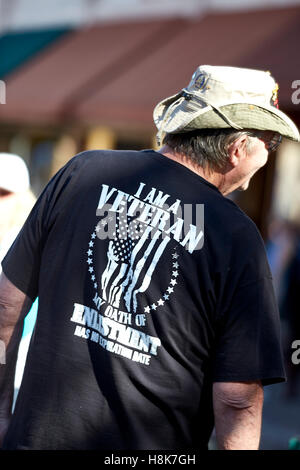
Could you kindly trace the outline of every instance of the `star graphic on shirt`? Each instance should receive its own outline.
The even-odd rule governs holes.
[[[88,257],[87,262],[89,265],[92,263],[92,259],[90,258],[89,259]]]
[[[101,222],[101,223],[103,226],[107,224],[107,221],[103,219]]]
[[[172,274],[172,276],[177,277],[178,275],[178,271],[173,271]]]
[[[176,261],[177,262],[173,263],[173,267],[177,269],[179,266],[178,262]]]
[[[154,302],[151,306],[152,309],[155,310],[157,309],[157,307],[155,303]]]
[[[96,280],[95,279],[95,275],[92,275],[91,278],[92,281]]]
[[[93,239],[97,238],[96,237],[96,234],[94,232],[91,237]]]
[[[166,290],[170,293],[171,293],[175,290],[171,287],[170,287]]]
[[[94,242],[92,241],[89,242],[89,247],[93,247],[94,246]]]
[[[94,288],[97,288],[97,283],[94,283]]]
[[[93,251],[89,249],[87,252],[88,256],[91,256],[93,252],[91,252]]]
[[[165,302],[161,299],[158,300],[158,305],[160,306],[164,305]]]
[[[174,253],[172,256],[173,259],[176,259],[180,256],[176,253]]]
[[[148,306],[147,305],[144,309],[145,313],[150,313],[150,307]]]
[[[163,297],[166,301],[167,300],[169,299],[169,295],[165,294],[164,293]]]
[[[173,278],[170,282],[170,284],[174,285],[173,286],[177,284],[177,281],[174,279]]]
[[[91,274],[94,270],[93,267],[89,267],[89,271]]]

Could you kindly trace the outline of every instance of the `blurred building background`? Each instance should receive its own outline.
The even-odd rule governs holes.
[[[195,68],[200,64],[240,66],[270,70],[279,84],[279,106],[300,126],[300,0],[250,0],[243,2],[234,0],[118,0],[0,0],[0,150],[21,154],[30,168],[32,187],[37,196],[54,173],[79,151],[97,148],[132,149],[155,148],[155,127],[152,120],[153,107],[163,98],[175,93],[188,83]],[[263,430],[262,446],[273,448],[287,448],[288,437],[300,431],[300,414],[298,384],[300,370],[290,364],[290,339],[300,339],[297,297],[293,292],[293,303],[287,300],[291,284],[296,292],[300,292],[299,258],[300,192],[300,145],[285,141],[266,166],[255,175],[248,191],[232,195],[237,203],[257,224],[266,242],[282,316],[285,354],[291,379],[290,386],[271,387],[266,396],[266,426]],[[278,410],[279,422],[273,413],[274,402]]]

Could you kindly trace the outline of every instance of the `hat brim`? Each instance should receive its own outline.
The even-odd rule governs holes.
[[[203,107],[197,103],[185,100],[180,93],[179,93],[164,100],[157,105],[154,111],[154,120],[159,130],[164,133],[183,133],[198,129],[213,128],[230,128],[232,126],[222,118],[221,114],[210,106],[203,102]],[[263,107],[253,103],[229,103],[219,107],[220,111],[231,121],[243,129],[269,130],[276,132],[289,139],[298,142],[300,141],[299,131],[293,121],[284,113],[273,106]],[[172,104],[170,112],[168,113],[169,108]]]

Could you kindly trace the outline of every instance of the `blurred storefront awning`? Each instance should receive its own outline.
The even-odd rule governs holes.
[[[212,13],[193,20],[186,19],[119,23],[97,25],[73,32],[50,48],[25,64],[9,76],[6,83],[7,91],[6,105],[0,107],[0,118],[1,122],[48,124],[66,124],[70,123],[93,124],[97,123],[115,126],[143,126],[153,129],[152,116],[153,108],[159,100],[178,91],[183,85],[187,84],[195,68],[200,64],[243,66],[270,70],[280,85],[279,99],[281,108],[294,113],[296,107],[291,100],[292,91],[291,84],[296,79],[300,68],[300,57],[297,50],[300,40],[300,8],[262,10],[234,13]]]
[[[19,123],[52,123],[65,122],[73,119],[73,108],[79,104],[123,74],[158,48],[160,44],[171,39],[183,23],[179,20],[170,23],[162,21],[132,22],[98,25],[73,32],[64,39],[57,42],[55,46],[29,61],[16,71],[10,75],[6,81],[6,104],[0,107],[0,121]]]
[[[10,73],[25,62],[50,45],[70,31],[70,28],[54,28],[56,29],[15,32],[9,32],[0,36],[0,78],[3,79]]]

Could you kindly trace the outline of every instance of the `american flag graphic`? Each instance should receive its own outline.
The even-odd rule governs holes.
[[[166,247],[170,240],[168,236],[162,237],[161,231],[126,215],[121,214],[117,214],[116,221],[116,229],[113,235],[113,239],[109,241],[107,256],[107,265],[101,276],[101,281],[102,297],[111,305],[117,308],[121,308],[121,302],[123,310],[125,307],[127,311],[136,313],[138,305],[138,294],[145,292],[148,288],[151,282],[152,276],[159,261]]]

